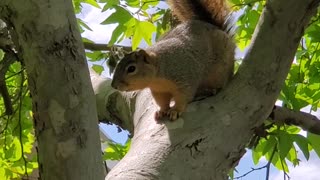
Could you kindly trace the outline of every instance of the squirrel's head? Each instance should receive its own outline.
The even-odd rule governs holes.
[[[112,87],[121,91],[132,91],[147,88],[149,84],[155,76],[157,71],[155,62],[152,54],[149,53],[144,50],[138,50],[125,55],[124,58],[119,61],[115,68],[113,78],[111,85]]]

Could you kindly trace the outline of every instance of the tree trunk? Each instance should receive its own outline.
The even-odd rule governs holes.
[[[163,179],[167,180],[204,179],[222,180],[227,179],[227,174],[231,168],[235,166],[244,153],[246,144],[253,135],[253,130],[263,122],[269,115],[279,94],[282,85],[287,75],[300,39],[311,17],[315,12],[320,0],[294,0],[290,1],[282,0],[268,0],[254,35],[250,48],[239,70],[230,84],[216,96],[197,102],[191,103],[180,119],[174,122],[164,121],[158,124],[153,117],[157,107],[152,99],[149,90],[144,90],[137,93],[119,93],[109,88],[110,80],[104,80],[97,77],[92,77],[97,98],[99,118],[107,119],[130,131],[133,135],[132,142],[129,152],[111,171],[106,178],[111,180],[124,179]]]
[[[101,154],[97,115],[93,91],[91,85],[83,46],[73,10],[72,1],[57,0],[53,1],[37,0],[20,1],[18,0],[0,0],[0,19],[4,19],[8,25],[16,35],[20,46],[17,49],[26,68],[28,77],[29,86],[33,101],[33,112],[35,129],[38,145],[38,157],[40,178],[44,180],[96,180],[103,179],[102,159]]]

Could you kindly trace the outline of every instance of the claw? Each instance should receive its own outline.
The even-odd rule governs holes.
[[[174,109],[170,109],[167,113],[167,115],[168,115],[170,120],[173,121],[179,118],[180,115],[181,117],[182,112],[177,111],[179,110]]]

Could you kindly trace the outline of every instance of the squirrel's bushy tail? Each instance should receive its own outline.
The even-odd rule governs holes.
[[[167,0],[173,12],[173,14],[177,16],[179,20],[183,22],[188,20],[195,19],[204,21],[213,24],[218,27],[222,29],[224,28],[224,23],[226,20],[230,12],[228,7],[227,4],[226,0]]]

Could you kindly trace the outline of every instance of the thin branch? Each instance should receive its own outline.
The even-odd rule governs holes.
[[[112,45],[111,47],[106,44],[93,43],[87,42],[83,42],[85,49],[93,51],[108,51],[112,50]],[[114,46],[122,48],[126,51],[132,52],[132,48],[128,46],[114,45]]]
[[[286,178],[287,176],[289,180],[290,180],[290,176],[285,172],[284,167],[284,163],[282,163],[286,160],[284,159],[282,160],[280,160],[281,165],[283,170],[283,179],[286,180]]]
[[[27,178],[28,179],[27,167],[27,163],[28,163],[24,155],[24,148],[22,140],[22,136],[23,132],[21,131],[23,131],[21,121],[22,106],[23,96],[24,98],[22,91],[23,93],[23,84],[25,79],[24,74],[22,71],[21,76],[20,90],[19,95],[19,112],[18,116],[19,130],[20,134],[19,132],[19,137],[21,149],[21,157],[23,158],[25,167],[24,168],[25,171],[24,174]]]
[[[286,124],[291,125],[295,125],[301,127],[302,129],[312,133],[320,135],[320,119],[315,116],[311,114],[299,111],[295,111],[287,108],[276,106],[275,105],[269,117],[272,121],[285,123]]]
[[[7,71],[9,68],[9,66],[17,60],[16,55],[13,50],[6,49],[5,51],[5,55],[3,59],[0,63],[0,94],[2,95],[4,103],[6,110],[6,114],[8,115],[12,115],[13,113],[13,109],[11,100],[6,83],[5,79],[5,75]]]
[[[269,180],[269,176],[270,168],[271,163],[277,148],[276,149],[277,145],[277,143],[274,147],[274,148],[270,157],[270,159],[267,164],[261,167],[257,168],[251,168],[251,170],[240,176],[233,178],[236,179],[240,179],[255,171],[260,170],[266,168],[266,180]]]
[[[258,168],[251,168],[251,170],[240,176],[233,178],[236,179],[240,179],[255,171],[263,169],[267,167],[267,164],[263,166]]]
[[[267,164],[266,165],[266,180],[269,180],[270,168],[271,163],[275,153],[277,149],[277,144],[275,144],[274,148],[271,155],[269,160]]]

